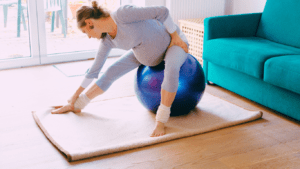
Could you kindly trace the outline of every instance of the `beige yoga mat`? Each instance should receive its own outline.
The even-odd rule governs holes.
[[[166,124],[166,135],[159,137],[149,137],[155,125],[155,114],[148,111],[141,105],[135,96],[119,98],[90,103],[81,113],[50,114],[51,109],[47,109],[33,112],[33,116],[37,124],[48,139],[66,156],[69,161],[73,161],[127,150],[146,146],[180,138],[191,136],[224,128],[251,121],[262,117],[262,112],[258,111],[249,111],[207,93],[205,93],[201,101],[193,111],[189,115],[177,117],[171,117]]]

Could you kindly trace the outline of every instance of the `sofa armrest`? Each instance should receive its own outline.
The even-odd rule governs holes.
[[[220,16],[205,18],[204,23],[204,41],[218,38],[233,37],[244,37],[255,36],[260,20],[262,13],[252,13],[250,14],[228,15],[224,16]]]

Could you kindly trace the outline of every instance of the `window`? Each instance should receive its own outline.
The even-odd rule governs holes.
[[[92,0],[4,0],[6,1],[0,0],[0,44],[2,51],[0,55],[0,69],[4,69],[21,67],[35,65],[70,61],[86,59],[95,57],[99,45],[99,41],[95,39],[90,39],[78,29],[75,17],[75,13],[78,8],[84,5],[91,5]],[[103,6],[112,12],[120,6],[121,0],[98,0],[98,4]],[[123,51],[115,49],[115,55],[119,55]]]

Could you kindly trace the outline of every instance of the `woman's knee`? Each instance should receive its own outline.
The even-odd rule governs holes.
[[[166,57],[169,57],[168,59],[165,59],[165,74],[176,75],[176,77],[179,73],[181,66],[183,65],[187,58],[187,54],[184,52],[179,55],[175,54],[175,57],[170,58],[170,56],[170,55]]]
[[[164,74],[165,78],[171,79],[175,78],[179,78],[180,67],[182,66],[178,66],[172,65],[170,63],[170,66],[166,65],[165,66]]]
[[[188,55],[181,47],[177,46],[172,46],[171,49],[170,47],[166,53],[164,60],[166,65],[175,65],[173,64],[180,66],[184,63],[187,58]]]
[[[118,66],[116,65],[112,65],[109,67],[108,68],[104,73],[103,71],[103,75],[101,75],[107,78],[111,78],[115,77],[118,73],[117,69],[118,71]]]

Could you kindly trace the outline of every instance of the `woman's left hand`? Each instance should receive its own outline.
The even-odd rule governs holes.
[[[181,47],[187,54],[188,52],[188,48],[187,44],[183,41],[177,33],[176,30],[174,33],[170,34],[171,36],[171,41],[169,47],[168,45],[168,49],[173,46],[175,45]]]

